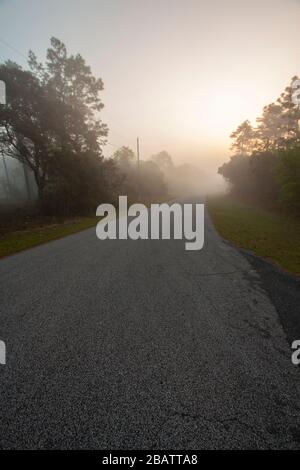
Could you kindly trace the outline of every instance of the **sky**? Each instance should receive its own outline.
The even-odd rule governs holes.
[[[294,75],[300,75],[300,0],[208,0],[0,0],[0,61],[11,59],[25,66],[28,49],[32,49],[42,61],[52,35],[64,41],[70,53],[81,53],[97,77],[101,77],[104,82],[102,119],[110,128],[105,155],[110,156],[118,146],[127,145],[135,150],[136,136],[140,136],[141,156],[145,158],[162,150],[168,151],[177,163],[190,162],[214,170],[230,156],[230,134],[245,118],[254,122],[265,104],[275,101]]]

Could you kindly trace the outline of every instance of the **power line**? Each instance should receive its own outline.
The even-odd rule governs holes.
[[[108,119],[108,120],[112,122],[111,127],[108,122],[109,132],[110,133],[111,133],[120,139],[125,143],[131,142],[132,143],[128,146],[133,146],[134,144],[134,139],[128,138],[128,132],[130,135],[134,135],[136,133],[131,129],[126,129],[122,127],[117,123],[117,125],[115,124],[116,122],[115,118],[112,118],[111,114],[107,111],[105,107],[104,112],[104,116],[105,114]]]
[[[13,51],[18,54],[22,57],[26,59],[27,62],[28,58],[27,56],[26,56],[20,51],[12,45],[10,44],[2,38],[0,36],[0,42]]]
[[[106,146],[106,144],[118,149],[121,147],[110,142],[106,142],[105,144]]]
[[[0,37],[0,42],[7,47],[16,53],[27,61],[28,59],[28,57],[19,50],[16,47],[9,43],[7,41]],[[111,130],[112,133],[118,135],[123,140],[128,141],[128,137],[125,137],[125,132],[123,135],[123,131],[119,133],[117,131],[117,133],[113,130]],[[106,144],[111,146],[117,149],[121,147],[120,146],[110,142],[106,142]],[[119,126],[112,125],[113,128],[118,128],[119,130]],[[0,56],[0,59],[4,61],[3,57]],[[108,111],[105,110],[106,114],[111,114],[106,112]]]

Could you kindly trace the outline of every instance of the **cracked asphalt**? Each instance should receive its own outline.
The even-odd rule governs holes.
[[[291,363],[291,340],[300,338],[299,315],[299,282],[266,263],[234,248],[220,238],[207,217],[205,232],[205,247],[200,252],[184,251],[184,241],[128,241],[124,240],[98,241],[94,228],[4,259],[0,263],[0,338],[7,343],[7,364],[0,367],[0,445],[2,449],[163,449],[181,450],[212,449],[300,448],[300,370]]]

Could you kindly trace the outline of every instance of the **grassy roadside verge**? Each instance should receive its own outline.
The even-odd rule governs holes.
[[[25,209],[18,206],[9,207],[0,205],[0,259],[2,258],[47,242],[65,237],[74,233],[96,226],[100,219],[99,217],[81,217],[70,219],[64,221],[54,220],[54,217],[40,216],[33,212],[31,205]],[[142,203],[148,206],[152,203],[156,203],[167,202],[169,199],[161,201],[153,201],[143,200]],[[128,201],[128,205],[132,204]]]
[[[212,197],[208,199],[208,208],[214,224],[216,228],[222,237],[240,247],[248,249],[260,256],[273,262],[293,274],[300,276],[300,221],[294,219],[287,215],[275,212],[267,211],[251,205],[236,202],[229,198],[224,196]]]
[[[25,230],[9,231],[4,234],[0,234],[0,258],[4,257],[47,242],[58,239],[94,226],[95,226],[99,218],[93,217],[85,217],[49,225],[44,225],[37,227],[29,228]]]

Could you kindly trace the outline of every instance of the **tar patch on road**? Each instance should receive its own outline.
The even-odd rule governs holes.
[[[267,293],[271,301],[278,312],[279,318],[290,345],[296,339],[300,339],[300,279],[286,273],[270,263],[252,254],[245,250],[240,249],[241,254],[242,254],[260,275],[262,286]]]

